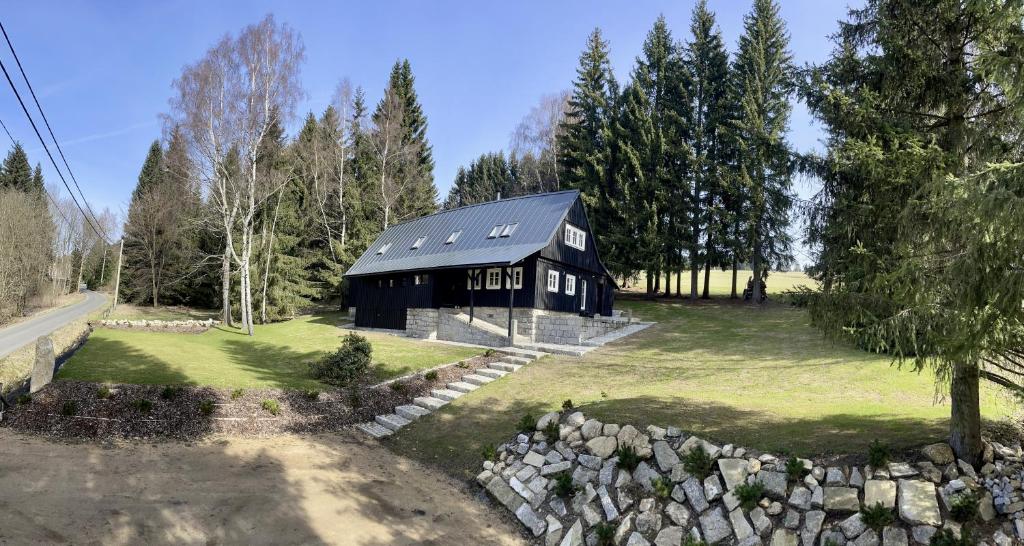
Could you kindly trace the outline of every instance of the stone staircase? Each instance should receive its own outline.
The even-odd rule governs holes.
[[[499,360],[462,377],[459,381],[448,383],[445,388],[431,390],[430,396],[415,397],[412,405],[396,406],[394,413],[376,416],[374,421],[357,424],[356,428],[375,438],[383,438],[391,435],[417,419],[439,409],[450,402],[482,386],[515,372],[527,364],[547,354],[541,352],[511,347],[506,347],[497,351],[504,355]]]

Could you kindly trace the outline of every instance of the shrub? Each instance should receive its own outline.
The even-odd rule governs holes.
[[[868,527],[877,532],[881,532],[885,527],[891,524],[896,520],[892,510],[883,506],[881,503],[877,503],[873,506],[866,506],[862,508],[860,512],[862,522]]]
[[[529,412],[521,417],[518,426],[518,430],[525,432],[530,432],[534,430],[537,423],[537,419],[532,416]]]
[[[111,390],[108,386],[102,385],[96,390],[96,395],[98,399],[108,399],[112,396]]]
[[[318,400],[320,395],[320,391],[315,389],[309,389],[304,392],[304,396],[309,400],[314,401]]]
[[[565,410],[570,410],[574,407],[573,403],[571,399],[566,399],[562,404],[562,409]]]
[[[698,445],[683,457],[683,461],[684,469],[690,474],[697,477],[702,480],[709,476],[712,472],[712,467],[713,461],[709,455],[702,446]]]
[[[199,409],[202,415],[207,416],[211,415],[214,411],[215,407],[214,402],[210,400],[204,400],[199,403]]]
[[[736,486],[733,491],[743,508],[748,511],[753,509],[764,495],[765,488],[763,484],[758,481],[753,483],[743,483]]]
[[[790,480],[796,481],[801,479],[805,472],[804,463],[795,456],[788,459],[785,464],[785,469]]]
[[[456,366],[462,369],[468,369],[470,366],[468,362],[466,361],[461,361],[456,364]]]
[[[65,416],[73,416],[77,414],[78,410],[77,402],[73,400],[68,400],[63,403],[61,410],[61,414]]]
[[[555,482],[554,489],[555,494],[561,497],[565,498],[569,497],[576,492],[578,488],[573,482],[572,477],[569,473],[564,472],[557,474],[554,478]]]
[[[616,452],[618,458],[617,465],[619,467],[630,471],[631,472],[635,470],[641,461],[641,458],[633,446],[627,446],[623,447],[619,447]]]
[[[17,397],[16,402],[17,406],[22,406],[31,403],[33,397],[29,394],[22,394]]]
[[[695,539],[692,535],[687,534],[684,539],[682,546],[708,546],[707,543],[702,540]]]
[[[170,386],[165,386],[162,390],[160,395],[162,399],[167,400],[173,399],[178,395],[180,391],[180,387]]]
[[[347,386],[357,382],[365,376],[371,364],[372,346],[366,338],[354,333],[349,333],[343,340],[340,348],[335,353],[330,354],[311,364],[311,372],[314,377],[329,384],[341,386]]]
[[[614,546],[615,526],[607,522],[601,522],[595,526],[595,534],[597,541],[597,546]]]
[[[558,441],[560,437],[560,427],[558,421],[553,419],[544,427],[543,432],[549,443],[553,443]]]
[[[241,388],[236,388],[238,389],[233,390],[230,396],[232,400],[236,400],[244,395],[245,391],[245,390]]]
[[[951,499],[950,512],[950,517],[960,523],[970,523],[976,518],[978,513],[979,499],[973,492],[965,492],[956,495]]]
[[[276,400],[270,399],[262,401],[261,405],[262,409],[275,416],[279,414],[280,410],[279,404]]]
[[[389,388],[394,391],[398,393],[405,393],[408,387],[404,383],[395,381],[389,384]]]
[[[653,488],[655,496],[660,499],[667,499],[671,494],[673,486],[673,483],[670,478],[663,476],[659,476],[659,477],[651,479],[651,484]]]
[[[491,357],[495,355],[496,353],[497,352],[492,349],[487,349],[484,353],[483,357],[484,356],[487,357]]]
[[[868,460],[870,465],[874,468],[879,468],[883,467],[888,463],[891,453],[888,446],[876,439],[869,445],[868,454]]]
[[[961,535],[958,539],[951,529],[941,529],[934,534],[928,543],[932,546],[970,546],[974,545],[973,534],[966,525],[961,530]]]
[[[147,399],[140,399],[142,398],[133,400],[131,404],[133,408],[137,411],[141,413],[148,413],[152,408],[152,402]]]
[[[490,444],[485,445],[481,452],[483,459],[489,461],[496,461],[498,457],[497,449],[494,445]]]
[[[424,379],[432,382],[437,380],[438,378],[438,373],[436,370],[432,370],[427,372],[424,374]]]

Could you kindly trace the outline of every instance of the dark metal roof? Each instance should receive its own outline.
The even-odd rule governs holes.
[[[448,210],[392,226],[382,233],[347,272],[345,276],[357,276],[392,272],[481,265],[514,264],[547,246],[572,205],[579,197],[578,189],[505,199]],[[519,223],[510,237],[486,238],[495,225]],[[463,232],[453,244],[444,244],[450,235],[459,229]],[[419,237],[427,238],[417,250],[411,248]],[[392,245],[380,256],[378,251],[388,243]]]

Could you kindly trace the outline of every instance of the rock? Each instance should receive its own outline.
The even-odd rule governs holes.
[[[646,430],[651,440],[664,440],[666,437],[666,429],[653,425],[649,425]]]
[[[796,532],[788,529],[779,528],[773,533],[770,545],[773,546],[799,546],[798,540],[798,536]]]
[[[733,531],[736,536],[737,540],[743,540],[754,535],[754,531],[751,525],[747,520],[742,510],[738,508],[729,512],[729,519],[732,525]]]
[[[758,535],[763,537],[771,531],[772,527],[772,523],[770,519],[762,508],[758,507],[750,511],[750,518],[755,530]]]
[[[682,455],[686,455],[698,446],[702,447],[707,454],[713,459],[715,459],[722,453],[720,448],[696,436],[691,436],[680,445],[678,452]]]
[[[864,484],[864,478],[860,471],[857,467],[853,467],[850,474],[849,481],[849,485],[858,488],[862,488]]]
[[[584,440],[590,440],[601,435],[603,427],[603,424],[599,421],[595,419],[588,419],[582,426],[580,431]]]
[[[860,513],[856,513],[841,522],[839,526],[841,530],[847,539],[854,539],[864,532],[867,528],[866,524],[863,521]]]
[[[941,482],[942,478],[942,473],[932,462],[925,461],[918,463],[918,468],[925,479],[937,484]]]
[[[894,508],[895,506],[897,488],[896,483],[888,480],[868,480],[865,485],[864,490],[864,503],[865,507],[872,507],[877,504],[881,504],[884,508]]]
[[[723,492],[723,488],[720,480],[717,474],[711,474],[703,482],[705,497],[708,502],[713,502],[720,498]]]
[[[955,463],[951,463],[944,468],[943,473],[943,478],[946,480],[951,480],[956,479],[960,476]]]
[[[560,497],[555,496],[549,503],[549,505],[554,513],[561,517],[565,517],[568,512],[565,503],[565,501]]]
[[[650,546],[650,542],[645,539],[641,534],[637,532],[633,532],[627,541],[625,546]]]
[[[956,463],[959,470],[963,475],[968,476],[975,479],[977,478],[977,474],[975,470],[971,464],[966,462],[959,458]]]
[[[604,424],[602,431],[602,435],[607,436],[616,436],[620,430],[620,426],[616,424]]]
[[[903,528],[892,526],[888,526],[884,528],[882,538],[882,546],[908,546],[908,538],[907,533]]]
[[[661,527],[662,521],[662,516],[657,510],[651,510],[650,511],[644,512],[637,516],[635,522],[637,531],[645,535],[652,535],[658,531]]]
[[[846,543],[845,536],[837,528],[833,528],[822,533],[819,543],[820,546],[833,545],[842,545]]]
[[[811,471],[811,475],[814,479],[820,483],[825,477],[825,469],[819,466],[813,466]]]
[[[732,529],[729,522],[723,514],[721,508],[715,508],[701,515],[699,519],[700,525],[705,541],[709,544],[714,544],[720,542],[732,535]]]
[[[640,512],[647,512],[651,510],[655,507],[656,501],[652,498],[645,498],[640,501],[638,508]]]
[[[942,520],[937,501],[934,484],[929,482],[914,480],[899,480],[899,515],[902,520],[911,525],[923,525],[938,526],[942,524]]]
[[[734,489],[738,485],[744,483],[748,474],[747,470],[748,466],[747,461],[742,459],[730,458],[717,460],[720,472],[725,483],[726,488],[730,490]]]
[[[599,472],[598,483],[601,485],[612,485],[613,479],[615,468],[615,463],[605,463]]]
[[[800,486],[794,488],[789,498],[788,503],[789,505],[801,510],[804,511],[810,510],[811,506],[812,491]]]
[[[545,460],[544,456],[534,451],[530,451],[524,456],[523,461],[524,463],[533,467],[539,468],[545,465]]]
[[[727,511],[731,511],[735,509],[740,505],[740,501],[733,491],[730,491],[725,493],[722,497],[723,502],[725,505]]]
[[[991,492],[986,492],[979,500],[978,513],[982,520],[986,522],[992,521],[996,516],[995,509],[993,503],[993,498]]]
[[[571,414],[566,418],[565,423],[567,425],[570,427],[578,428],[582,426],[586,421],[584,416],[582,412],[577,411]]]
[[[801,541],[803,546],[814,546],[816,540],[820,532],[825,519],[825,512],[818,510],[810,511],[805,514],[805,518],[804,525],[800,533]]]
[[[592,455],[582,454],[578,456],[577,461],[578,463],[587,468],[594,470],[599,470],[602,466],[603,459],[600,457]]]
[[[679,457],[667,442],[663,441],[656,441],[653,445],[653,452],[659,468],[664,472],[670,472],[674,466],[680,463]]]
[[[684,532],[683,527],[673,526],[668,526],[660,531],[655,539],[654,544],[656,546],[679,546],[683,540]]]
[[[618,498],[618,504],[620,511],[624,511],[630,507],[633,504],[634,500],[630,495],[626,489],[619,489],[617,494]]]
[[[672,490],[671,497],[676,501],[680,503],[685,502],[686,498],[685,490],[681,486],[677,484]]]
[[[552,464],[548,464],[541,467],[540,472],[540,476],[547,476],[567,471],[572,467],[572,463],[569,461],[563,461],[561,462]]]
[[[937,528],[925,525],[912,527],[912,535],[915,541],[921,544],[929,544],[933,535],[937,532]]]
[[[628,484],[632,481],[632,476],[631,472],[625,469],[620,469],[615,480],[614,485],[616,488],[622,487]]]
[[[759,459],[751,458],[747,460],[748,467],[747,465],[747,470],[748,474],[755,474],[761,470],[762,465]]]
[[[811,500],[811,505],[812,509],[819,509],[823,508],[824,504],[824,494],[822,486],[818,486],[813,489]]]
[[[756,474],[756,481],[760,483],[765,487],[766,493],[769,497],[780,499],[786,499],[788,477],[786,473],[762,470]]]
[[[616,437],[598,436],[587,441],[586,446],[589,452],[595,456],[603,459],[611,456],[616,451],[617,447]]]
[[[846,485],[846,479],[842,469],[835,467],[829,467],[827,470],[825,480],[827,486],[841,486]]]
[[[918,474],[918,471],[909,464],[905,462],[890,462],[888,465],[889,472],[892,479],[898,479],[910,477]]]
[[[782,513],[783,509],[784,509],[781,503],[777,502],[770,502],[766,509],[766,513],[771,516],[776,516]],[[764,500],[761,501],[764,502]]]
[[[536,431],[542,431],[549,426],[552,422],[557,424],[559,419],[559,412],[551,412],[542,416],[538,421],[536,427]]]
[[[34,394],[52,381],[55,365],[55,357],[54,348],[52,340],[49,336],[42,336],[36,339],[34,360],[30,382],[30,393]]]
[[[613,521],[619,517],[619,512],[615,506],[615,505],[608,493],[606,485],[602,485],[596,490],[607,521]]]
[[[545,455],[545,464],[554,464],[560,462],[564,462],[565,458],[557,449],[553,449]]]
[[[1013,539],[1007,535],[1001,530],[997,530],[993,535],[993,540],[997,546],[1013,546]]]
[[[826,512],[832,513],[837,512],[857,512],[860,508],[857,489],[845,487],[823,487],[823,506]]]
[[[860,535],[852,544],[855,546],[879,546],[879,538],[877,533],[873,530],[867,530]]]
[[[544,531],[546,527],[546,522],[534,512],[530,505],[523,503],[515,512],[516,517],[532,532],[534,537],[539,537]]]
[[[695,477],[691,477],[685,481],[681,485],[690,504],[697,513],[702,513],[708,509],[709,505],[704,496],[704,491],[702,486]]]
[[[557,546],[562,534],[563,527],[560,521],[549,514],[545,519],[547,525],[547,529],[545,535],[545,546]]]
[[[811,475],[809,474],[804,477],[803,482],[807,488],[812,490],[820,485],[818,481]]]
[[[601,516],[597,509],[592,504],[588,504],[583,507],[581,513],[588,529],[601,522],[602,520]]]
[[[591,502],[597,495],[596,491],[590,483],[586,483],[583,490],[579,491],[573,496],[572,505],[573,510],[578,514],[582,511],[584,506]]]
[[[670,479],[674,482],[680,482],[684,481],[690,477],[689,473],[685,471],[685,468],[683,464],[678,464],[673,467],[671,472]]]
[[[646,492],[651,493],[653,492],[652,480],[660,478],[660,475],[645,462],[641,462],[633,472],[633,478],[634,482],[641,486]]]
[[[559,546],[583,546],[583,530],[581,521],[578,518],[563,538]]]
[[[630,445],[640,433],[636,428],[631,425],[623,425],[620,429],[617,435],[618,442],[623,445]]]
[[[487,491],[500,503],[508,509],[513,512],[517,511],[520,506],[525,502],[523,498],[516,493],[500,476],[495,476],[486,486]]]
[[[800,525],[800,512],[792,509],[787,509],[785,516],[783,520],[783,525],[788,529],[798,529]]]
[[[634,527],[635,513],[630,513],[622,519],[614,534],[613,541],[614,544],[621,544],[626,537],[633,533]]]
[[[690,511],[681,503],[672,501],[668,503],[665,509],[665,513],[670,518],[672,522],[679,526],[685,526],[689,522],[690,516]]]
[[[573,483],[579,486],[589,485],[589,483],[595,480],[597,473],[593,471],[589,470],[582,466],[577,466],[573,472],[572,477]]]

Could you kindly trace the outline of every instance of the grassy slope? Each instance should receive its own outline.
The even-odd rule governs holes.
[[[335,326],[341,315],[303,316],[290,321],[257,327],[256,337],[251,338],[232,328],[216,328],[202,334],[181,334],[98,329],[91,335],[89,340],[61,369],[58,377],[101,382],[119,382],[153,384],[198,384],[222,387],[256,387],[317,388],[322,386],[308,375],[307,363],[338,347],[341,336],[348,332]],[[378,333],[363,333],[373,344],[374,374],[381,379],[396,377],[422,369],[459,360],[477,354],[478,350],[412,340]]]
[[[935,403],[935,387],[930,374],[892,368],[888,359],[825,340],[807,324],[806,312],[778,304],[757,308],[722,299],[702,303],[622,301],[616,307],[633,309],[636,316],[660,322],[642,333],[594,351],[583,358],[550,356],[464,397],[406,429],[393,440],[399,451],[446,467],[462,477],[476,473],[483,444],[504,442],[523,413],[537,415],[560,408],[563,400],[570,399],[586,413],[609,422],[674,425],[724,443],[735,443],[775,452],[805,455],[862,452],[875,437],[898,448],[918,445],[945,435],[949,406]],[[999,418],[1010,411],[1010,404],[990,390],[984,394],[984,415]]]
[[[210,310],[176,306],[161,306],[157,307],[126,304],[119,304],[116,310],[107,318],[113,320],[204,320],[209,318],[220,319],[220,311],[216,309]]]

